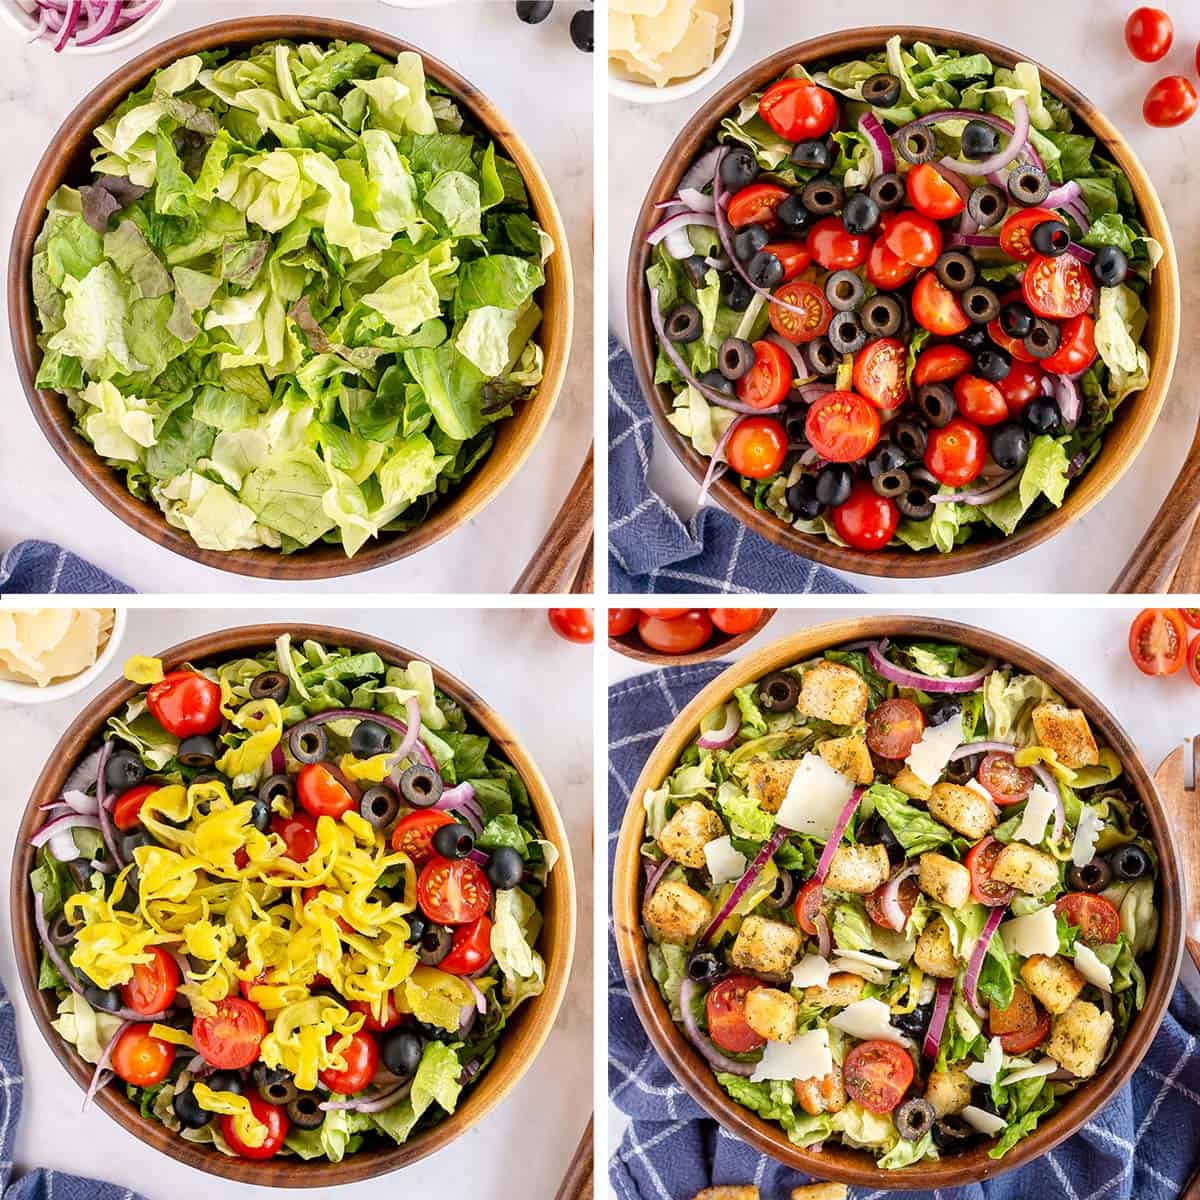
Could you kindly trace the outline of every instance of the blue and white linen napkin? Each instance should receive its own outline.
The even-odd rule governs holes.
[[[0,595],[103,594],[131,593],[134,589],[109,575],[97,566],[54,543],[37,540],[27,540],[16,544],[0,557]]]

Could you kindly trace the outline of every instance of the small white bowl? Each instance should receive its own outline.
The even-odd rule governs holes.
[[[0,704],[5,703],[24,705],[51,703],[67,698],[85,689],[104,672],[115,655],[126,631],[128,610],[114,605],[114,622],[108,641],[96,662],[80,674],[40,688],[31,683],[24,683],[0,678]],[[107,607],[102,604],[93,607]]]
[[[158,7],[151,13],[124,30],[103,39],[97,45],[79,46],[70,41],[59,54],[80,56],[99,55],[123,50],[135,43],[151,30],[174,5],[176,0],[162,0]],[[18,0],[0,0],[0,20],[19,35],[23,36],[30,44],[45,47],[48,52],[55,54],[52,41],[33,40],[37,27],[37,21]]]
[[[643,104],[667,103],[687,97],[704,88],[722,73],[741,39],[745,22],[746,0],[731,0],[731,26],[724,45],[712,64],[699,74],[659,88],[652,83],[632,80],[614,72],[618,69],[610,60],[608,66],[608,88],[610,95],[616,98]]]

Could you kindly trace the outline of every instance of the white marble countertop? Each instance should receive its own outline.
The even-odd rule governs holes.
[[[540,27],[522,25],[508,3],[458,3],[432,11],[410,11],[371,0],[180,0],[145,39],[124,52],[89,57],[54,56],[44,45],[27,46],[5,26],[0,26],[0,59],[5,71],[0,96],[0,126],[6,129],[6,168],[0,190],[0,228],[11,230],[28,181],[55,130],[83,95],[121,63],[168,37],[219,19],[282,12],[332,16],[384,30],[429,51],[472,81],[504,111],[542,167],[556,197],[569,238],[576,279],[575,339],[568,374],[555,411],[533,454],[501,494],[467,525],[413,558],[338,581],[338,592],[508,592],[548,527],[582,462],[592,431],[592,60],[575,49],[568,34],[569,10],[564,6]],[[306,584],[246,579],[191,562],[140,536],[105,509],[71,475],[36,426],[19,384],[7,335],[0,340],[0,389],[6,397],[3,452],[5,505],[0,520],[0,551],[25,538],[53,539],[100,564],[141,592],[304,591]]]
[[[378,635],[425,655],[474,688],[503,715],[541,768],[560,807],[574,856],[580,909],[575,965],[563,1006],[548,1041],[524,1078],[503,1102],[462,1138],[404,1171],[345,1189],[278,1193],[316,1198],[352,1195],[358,1200],[405,1195],[521,1200],[554,1193],[591,1111],[592,1012],[592,657],[589,649],[568,644],[553,636],[541,611],[388,612],[306,608],[262,612],[132,610],[124,644],[104,678],[80,696],[41,706],[0,705],[9,778],[19,784],[0,813],[0,839],[12,845],[25,803],[27,782],[34,780],[67,725],[91,697],[116,678],[128,653],[154,653],[201,633],[266,619],[327,622]],[[215,1179],[149,1150],[97,1108],[80,1115],[81,1094],[38,1033],[20,991],[9,935],[0,939],[0,973],[14,1003],[25,1077],[24,1110],[14,1153],[18,1171],[39,1166],[104,1178],[158,1200],[211,1200],[212,1196],[266,1197],[270,1191]],[[9,864],[7,853],[0,867],[2,894],[7,896]]]
[[[868,592],[1105,592],[1149,523],[1181,466],[1196,421],[1197,405],[1190,383],[1200,365],[1200,343],[1188,318],[1200,303],[1200,211],[1193,190],[1200,181],[1196,158],[1197,120],[1175,130],[1151,130],[1140,116],[1145,91],[1161,76],[1178,72],[1194,78],[1198,11],[1194,5],[1175,5],[1176,39],[1172,53],[1158,65],[1137,64],[1124,48],[1123,23],[1132,6],[1124,0],[1061,0],[1046,6],[1027,0],[1004,4],[988,0],[905,0],[902,14],[893,0],[832,0],[820,5],[781,4],[774,0],[747,0],[746,29],[722,79],[689,98],[650,107],[614,100],[609,105],[610,144],[624,169],[609,171],[610,250],[608,267],[610,323],[626,341],[625,283],[629,241],[646,188],[671,143],[699,107],[726,82],[784,46],[838,29],[897,23],[953,27],[1027,52],[1086,93],[1125,135],[1154,181],[1171,223],[1180,266],[1185,324],[1173,387],[1155,431],[1136,462],[1101,504],[1050,543],[1003,564],[969,574],[925,581],[849,577]],[[686,519],[695,511],[696,484],[657,435],[651,483]]]

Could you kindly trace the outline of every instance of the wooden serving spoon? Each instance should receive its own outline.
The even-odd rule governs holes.
[[[540,594],[590,591],[592,587],[592,548],[594,517],[594,447],[590,446],[584,463],[545,536],[512,589],[512,594]]]
[[[593,1200],[594,1154],[594,1116],[591,1117],[577,1146],[558,1190],[555,1195],[555,1200]]]

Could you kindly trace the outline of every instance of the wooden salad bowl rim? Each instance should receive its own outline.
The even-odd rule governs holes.
[[[463,1096],[455,1113],[401,1145],[363,1150],[336,1163],[292,1158],[257,1161],[227,1156],[210,1147],[186,1141],[155,1120],[142,1117],[137,1107],[112,1085],[96,1093],[96,1103],[121,1126],[155,1150],[209,1174],[265,1187],[330,1187],[379,1176],[413,1163],[450,1143],[476,1124],[515,1087],[547,1039],[561,1006],[573,958],[576,923],[575,879],[569,842],[550,789],[535,762],[500,715],[470,687],[421,654],[370,635],[331,626],[282,622],[232,628],[204,635],[169,648],[160,655],[167,670],[270,648],[281,634],[379,654],[386,663],[404,664],[416,657],[431,664],[435,681],[493,741],[496,749],[521,775],[544,836],[556,846],[561,858],[550,873],[541,903],[544,922],[538,945],[546,963],[545,991],[518,1007],[502,1035],[494,1060]],[[28,839],[45,821],[40,806],[55,800],[71,770],[112,713],[143,688],[121,678],[92,700],[68,727],[41,772],[26,807],[13,855],[9,896],[17,964],[22,988],[42,1036],[79,1087],[86,1091],[93,1070],[50,1025],[56,1014],[51,997],[37,988],[39,946],[28,879],[35,856]]]
[[[767,607],[753,626],[739,634],[725,634],[714,626],[713,637],[706,646],[690,654],[670,655],[651,650],[640,640],[635,629],[625,634],[607,639],[610,649],[628,658],[658,666],[688,666],[716,660],[740,648],[760,633],[778,610]]]
[[[1169,1004],[1180,967],[1184,929],[1182,867],[1170,828],[1170,817],[1138,750],[1124,729],[1096,697],[1071,676],[1034,651],[988,631],[945,619],[899,615],[851,619],[814,626],[753,652],[707,684],[679,714],[656,745],[636,783],[620,829],[613,875],[613,917],[618,954],[634,1005],[655,1049],[688,1093],[728,1131],[775,1160],[817,1177],[882,1190],[933,1190],[980,1182],[1028,1163],[1074,1133],[1115,1095],[1135,1071],[1151,1044]],[[642,800],[647,790],[660,786],[696,733],[701,718],[740,687],[778,669],[847,643],[886,636],[954,641],[1042,677],[1087,716],[1097,734],[1120,756],[1127,780],[1149,814],[1154,843],[1160,858],[1159,933],[1148,977],[1146,1003],[1103,1071],[1068,1096],[1062,1107],[998,1161],[988,1158],[989,1142],[958,1155],[895,1170],[880,1169],[868,1153],[829,1143],[818,1152],[795,1147],[781,1130],[730,1099],[717,1082],[712,1069],[677,1028],[649,970],[640,910],[643,881],[640,852],[646,822]]]
[[[477,515],[509,482],[532,451],[549,420],[565,378],[573,327],[573,276],[568,239],[549,185],[536,159],[493,102],[456,71],[419,48],[374,28],[322,17],[276,14],[210,23],[160,43],[114,71],[77,104],[51,140],[32,177],[17,218],[11,246],[7,286],[12,342],[19,375],[36,422],[62,461],[101,504],[134,530],[177,554],[210,567],[242,575],[285,580],[311,580],[347,576],[395,562],[428,547]],[[119,475],[75,429],[65,397],[35,385],[41,358],[31,280],[33,244],[41,228],[48,199],[61,184],[80,181],[87,175],[92,132],[128,94],[143,84],[154,71],[183,56],[220,47],[242,48],[280,38],[296,41],[361,41],[385,56],[411,50],[421,55],[428,77],[446,88],[471,120],[516,164],[526,185],[534,216],[555,242],[555,251],[545,265],[545,283],[538,298],[544,314],[537,338],[544,350],[544,377],[536,393],[496,426],[496,440],[486,459],[447,500],[440,501],[422,523],[407,533],[384,533],[368,542],[350,559],[339,544],[318,543],[288,556],[272,549],[221,551],[201,549],[184,530],[173,528],[153,501],[134,498]]]
[[[1010,537],[968,542],[948,553],[899,549],[865,552],[836,545],[821,536],[802,533],[754,504],[729,477],[720,478],[710,490],[714,498],[739,521],[772,542],[827,567],[872,576],[927,579],[951,575],[997,564],[1039,545],[1082,516],[1116,484],[1149,437],[1165,401],[1174,368],[1180,335],[1181,307],[1178,263],[1166,215],[1149,176],[1122,135],[1090,101],[1054,72],[1038,64],[1043,85],[1064,102],[1127,175],[1149,233],[1163,245],[1164,257],[1155,271],[1147,300],[1149,319],[1144,341],[1151,359],[1150,381],[1142,392],[1126,398],[1104,437],[1099,455],[1080,479],[1073,482],[1062,506],[1021,527]],[[890,36],[973,52],[983,51],[998,66],[1037,60],[978,37],[938,28],[905,26],[881,26],[851,29],[813,38],[782,50],[738,76],[692,115],[664,158],[643,201],[631,244],[626,284],[631,353],[639,382],[660,435],[698,484],[704,480],[709,464],[669,423],[670,390],[654,382],[657,349],[644,279],[652,257],[645,236],[661,218],[654,206],[674,195],[680,178],[724,117],[746,96],[762,88],[790,66],[881,48]]]

